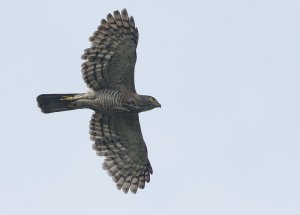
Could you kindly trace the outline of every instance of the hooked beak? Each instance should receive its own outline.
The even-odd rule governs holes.
[[[161,104],[159,103],[157,103],[156,106],[157,107],[161,108]]]

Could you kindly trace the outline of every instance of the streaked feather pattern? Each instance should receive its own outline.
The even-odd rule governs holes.
[[[95,149],[98,155],[105,157],[102,167],[106,170],[116,184],[118,189],[122,189],[126,194],[129,190],[135,194],[139,188],[142,189],[145,187],[145,182],[150,182],[150,174],[152,174],[152,168],[148,159],[147,150],[140,128],[138,114],[126,113],[104,114],[94,113],[90,122],[90,137],[94,142],[93,149]]]
[[[81,58],[87,61],[82,64],[82,70],[83,78],[90,89],[97,90],[104,88],[114,88],[120,90],[132,91],[135,92],[134,81],[134,70],[136,59],[136,49],[138,41],[138,30],[135,26],[135,23],[133,17],[129,17],[126,9],[124,9],[120,12],[115,10],[113,14],[108,14],[106,20],[102,19],[99,27],[90,38],[92,44],[91,47],[85,50]]]

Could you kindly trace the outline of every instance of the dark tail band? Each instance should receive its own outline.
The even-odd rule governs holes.
[[[64,111],[72,110],[76,109],[72,103],[74,101],[65,100],[62,98],[67,97],[72,97],[79,94],[42,94],[37,97],[38,106],[40,107],[42,112],[45,113],[50,113]]]

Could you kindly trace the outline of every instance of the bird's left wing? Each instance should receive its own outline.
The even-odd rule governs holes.
[[[143,139],[140,127],[138,114],[122,113],[110,114],[94,113],[90,122],[90,132],[91,138],[94,142],[93,147],[99,156],[105,156],[105,159],[103,163],[103,168],[107,170],[108,174],[112,176],[113,181],[115,181],[118,189],[122,189],[126,194],[129,189],[134,193],[136,193],[138,188],[144,189],[145,183],[150,181],[150,174],[152,174],[152,168],[148,159],[147,150],[145,143]]]
[[[114,11],[113,15],[108,13],[107,20],[103,19],[101,20],[101,24],[90,39],[92,43],[91,48],[86,49],[84,53],[81,58],[87,61],[82,64],[82,72],[83,78],[88,87],[96,91],[105,88],[112,88],[125,91],[135,92],[134,77],[134,69],[136,61],[136,49],[138,41],[138,32],[133,17],[129,17],[126,9],[123,9],[121,13],[118,11]]]

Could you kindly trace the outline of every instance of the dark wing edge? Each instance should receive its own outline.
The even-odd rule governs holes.
[[[132,193],[136,193],[139,188],[144,190],[145,182],[150,183],[150,174],[153,173],[151,165],[148,159],[147,150],[145,143],[143,139],[140,127],[138,114],[121,113],[115,114],[108,114],[94,113],[90,122],[90,138],[94,141],[93,148],[99,156],[104,156],[105,158],[102,166],[112,178],[118,189],[122,189],[124,193],[128,193],[129,188]]]
[[[115,10],[113,14],[107,14],[107,20],[102,19],[99,27],[90,38],[91,43],[91,47],[85,50],[82,59],[87,61],[82,64],[82,72],[83,78],[89,88],[96,90],[104,88],[115,88],[115,89],[131,91],[135,92],[134,79],[134,70],[136,59],[136,50],[139,35],[133,17],[129,17],[126,9],[124,9],[120,12]]]

